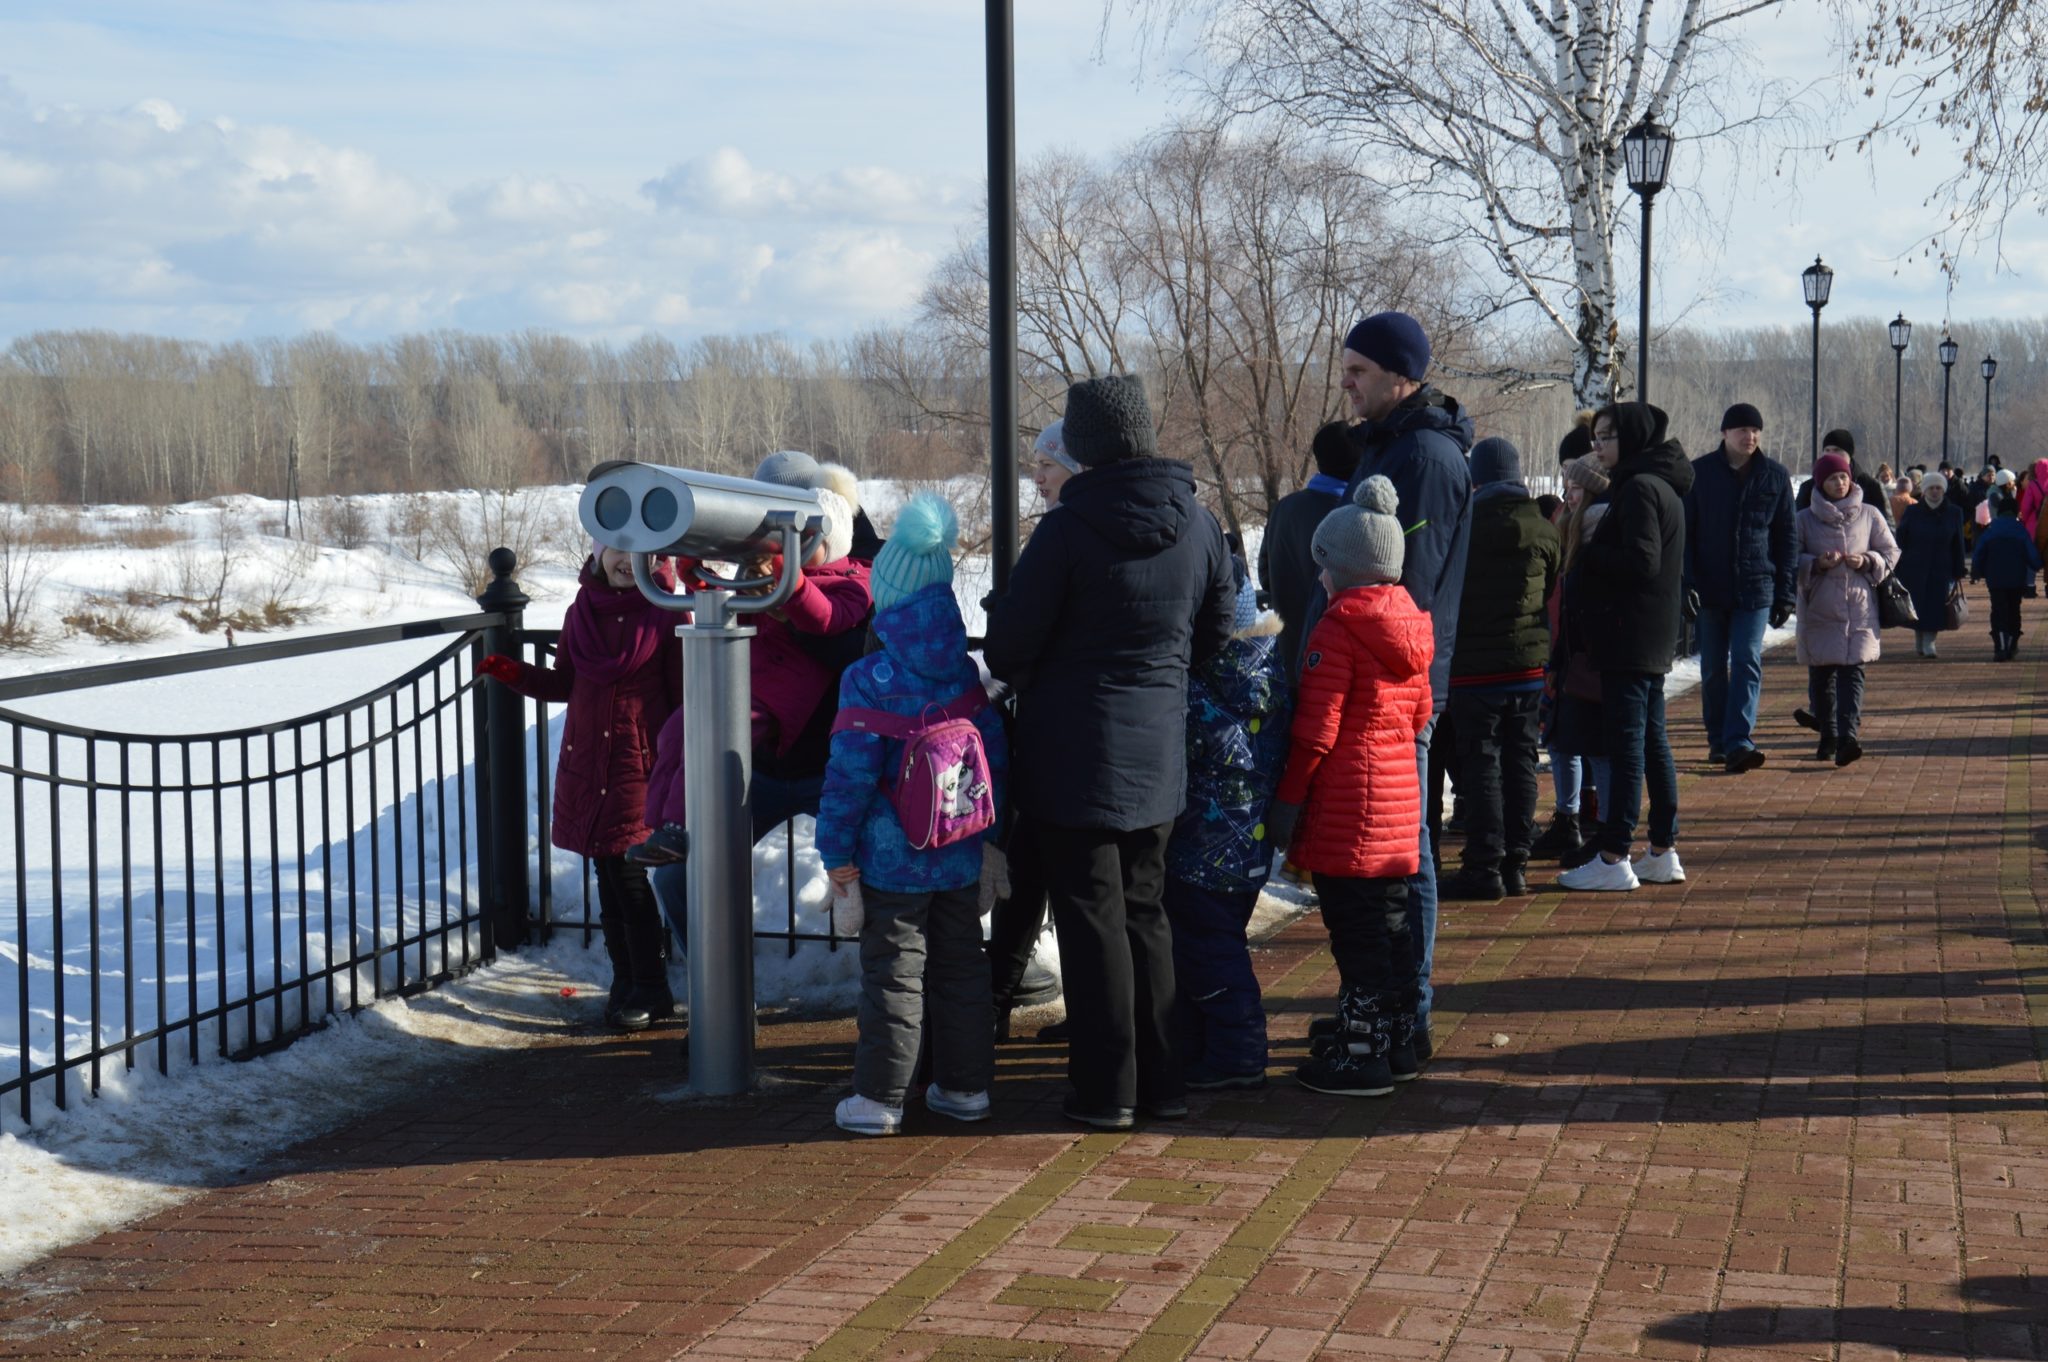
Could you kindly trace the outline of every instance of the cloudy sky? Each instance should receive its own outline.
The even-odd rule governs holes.
[[[329,328],[357,340],[441,326],[493,331],[536,325],[594,338],[780,330],[802,339],[904,316],[928,270],[974,214],[983,174],[981,6],[969,0],[780,0],[773,5],[641,0],[10,0],[0,7],[0,341],[39,328],[103,327],[212,339]],[[1931,264],[1900,260],[1930,213],[1919,202],[1942,153],[1781,166],[1758,151],[1701,147],[1681,170],[1692,198],[1666,196],[1658,299],[1683,300],[1694,323],[1801,322],[1796,272],[1818,251],[1840,270],[1834,316],[1906,313],[1920,319],[2048,312],[2046,232],[2032,218],[2007,235],[2008,275],[1974,258],[1952,302]],[[1105,154],[1175,116],[1176,88],[1156,53],[1141,67],[1129,27],[1112,27],[1097,59],[1101,0],[1025,0],[1018,7],[1020,155],[1062,145]],[[1827,36],[1800,1],[1752,31],[1754,61],[1809,72]],[[1725,231],[1686,234],[1685,221],[1709,204],[1724,210]]]

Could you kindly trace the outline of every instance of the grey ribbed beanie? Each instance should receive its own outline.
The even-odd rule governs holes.
[[[1368,477],[1355,491],[1352,504],[1337,507],[1322,520],[1312,538],[1311,553],[1316,563],[1328,572],[1337,589],[1400,580],[1405,558],[1405,538],[1396,515],[1398,496],[1391,482],[1382,475]]]
[[[1092,467],[1128,459],[1157,457],[1157,446],[1152,417],[1141,380],[1136,375],[1111,375],[1074,384],[1069,390],[1063,418],[1062,435],[1067,453],[1082,465]]]

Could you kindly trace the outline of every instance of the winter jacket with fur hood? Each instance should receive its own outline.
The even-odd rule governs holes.
[[[1586,640],[1592,663],[1602,671],[1666,674],[1676,654],[1680,629],[1685,551],[1684,496],[1692,489],[1694,470],[1679,442],[1667,436],[1667,413],[1647,403],[1622,403],[1610,408],[1621,451],[1611,474],[1607,512],[1578,552],[1566,598],[1574,613],[1569,627]]]
[[[990,601],[984,657],[991,672],[1017,690],[1014,790],[1019,811],[1056,827],[1132,831],[1171,823],[1184,807],[1187,671],[1215,654],[1229,637],[1237,589],[1231,560],[1215,517],[1197,501],[1193,470],[1186,462],[1148,457],[1089,467],[1071,477],[1024,547],[1005,594]]]
[[[590,857],[617,856],[647,838],[646,808],[656,756],[656,737],[681,701],[680,654],[671,630],[689,617],[655,608],[635,587],[615,588],[598,574],[595,557],[586,562],[552,665],[543,669],[521,661],[510,689],[531,699],[565,705],[553,799],[552,842],[561,849]],[[664,563],[656,575],[671,588],[674,578]],[[578,669],[578,656],[593,664]]]
[[[1434,646],[1434,628],[1402,586],[1360,586],[1339,592],[1312,631],[1303,660],[1287,766],[1275,798],[1303,806],[1289,850],[1290,859],[1309,871],[1357,879],[1407,876],[1418,871],[1422,797],[1414,745],[1434,712],[1429,678]]]
[[[1862,665],[1880,656],[1878,606],[1874,587],[1898,563],[1898,544],[1881,516],[1864,502],[1861,488],[1853,485],[1839,502],[1818,494],[1798,516],[1799,548],[1796,660],[1807,666]],[[1819,556],[1829,552],[1866,555],[1863,569],[1855,570],[1842,563],[1823,570],[1818,565]]]
[[[1255,892],[1267,880],[1273,849],[1265,837],[1264,816],[1288,753],[1290,705],[1279,616],[1268,614],[1230,640],[1214,658],[1190,670],[1187,722],[1188,805],[1176,823],[1166,854],[1167,873],[1178,881],[1225,893]]]

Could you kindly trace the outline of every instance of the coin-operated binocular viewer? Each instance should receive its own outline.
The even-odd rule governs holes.
[[[631,553],[640,592],[657,605],[693,614],[675,633],[681,641],[685,724],[684,774],[690,849],[686,867],[691,1086],[707,1095],[744,1092],[752,1081],[754,1026],[752,839],[751,833],[750,648],[755,631],[744,617],[776,608],[792,597],[807,552],[823,528],[823,509],[812,491],[634,462],[610,462],[593,469],[579,504],[580,522],[598,544]],[[699,588],[680,595],[659,587],[650,569],[653,556],[675,554],[725,562],[742,560],[780,552],[782,569],[774,578],[730,579],[698,569]]]

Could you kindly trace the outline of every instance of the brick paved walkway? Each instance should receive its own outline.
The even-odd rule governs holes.
[[[2036,805],[2039,625],[2024,663],[1995,666],[1981,634],[1951,639],[1939,664],[1895,657],[1872,669],[1865,761],[1841,772],[1799,759],[1809,746],[1788,719],[1804,679],[1784,655],[1768,667],[1764,770],[1739,779],[1688,767],[1682,843],[1692,882],[1618,897],[1541,895],[1448,916],[1441,945],[1440,1059],[1426,1078],[1383,1103],[1316,1097],[1281,1081],[1262,1094],[1196,1100],[1194,1120],[1122,1136],[1078,1136],[1058,1123],[1059,1056],[1046,1046],[1006,1048],[995,1123],[963,1128],[915,1112],[905,1138],[852,1142],[831,1129],[829,1107],[848,1077],[850,1026],[845,1020],[766,1027],[764,1091],[741,1102],[678,1101],[676,1038],[568,1041],[503,1061],[290,1153],[265,1179],[211,1194],[0,1280],[0,1356],[356,1358],[1260,1358],[2048,1357],[2048,1121],[2041,1028],[2048,1023],[2048,934],[2038,893],[2047,838]],[[1334,978],[1312,922],[1297,923],[1261,952],[1283,1074]],[[1691,697],[1673,707],[1683,758],[1701,755]]]

